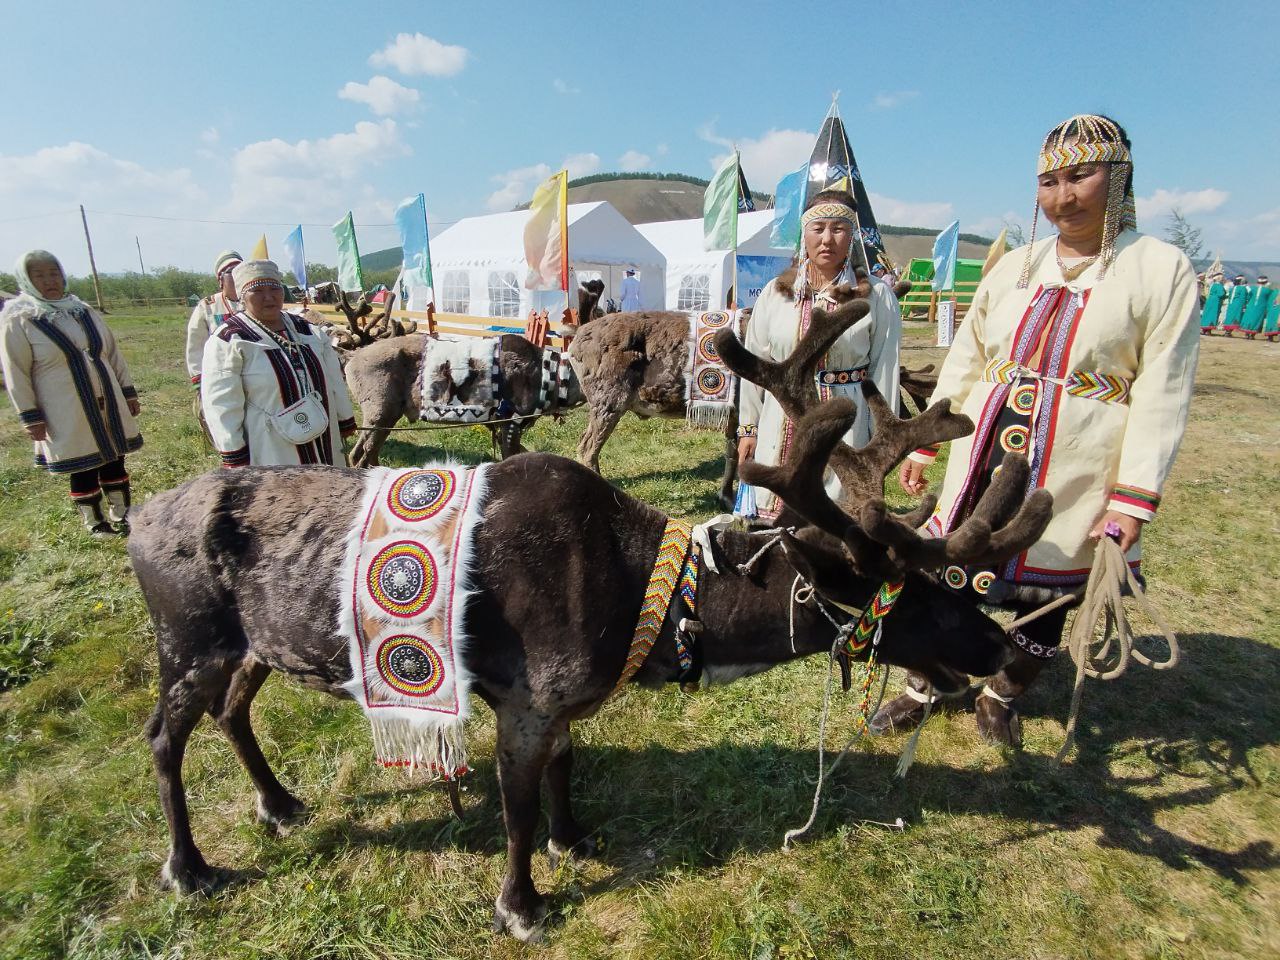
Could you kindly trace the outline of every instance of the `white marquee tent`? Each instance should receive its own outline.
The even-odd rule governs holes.
[[[693,219],[640,224],[635,228],[664,255],[666,266],[665,308],[673,310],[706,310],[724,306],[732,278],[732,266],[729,251],[704,251],[702,219]],[[791,261],[793,250],[770,247],[769,242],[774,211],[765,210],[740,214],[738,223],[740,283],[739,307],[751,306],[765,283],[783,269]]]
[[[441,312],[524,319],[532,309],[549,309],[553,318],[564,302],[560,291],[529,291],[524,286],[527,270],[522,237],[530,215],[526,210],[463,219],[431,239],[431,255],[437,307]],[[627,268],[634,268],[641,285],[641,300],[643,308],[662,309],[665,286],[663,255],[607,201],[568,205],[571,290],[576,290],[577,283],[599,278],[605,282],[604,298],[620,299],[619,288]],[[577,294],[571,292],[571,305],[577,307]]]

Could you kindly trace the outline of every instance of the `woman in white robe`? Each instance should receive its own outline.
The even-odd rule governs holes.
[[[65,274],[56,257],[38,249],[21,256],[15,268],[21,295],[8,302],[0,314],[0,355],[6,387],[24,429],[34,444],[35,464],[56,475],[69,476],[71,498],[87,529],[96,537],[127,534],[131,492],[123,457],[141,447],[143,440],[134,418],[139,414],[139,401],[129,370],[107,323],[80,299],[67,293]],[[107,515],[101,510],[104,493],[107,500]]]
[[[1098,539],[1108,535],[1117,540],[1135,571],[1140,563],[1142,527],[1154,518],[1186,424],[1199,346],[1197,285],[1194,269],[1181,250],[1135,231],[1130,145],[1122,128],[1104,116],[1076,116],[1054,128],[1044,142],[1038,166],[1038,204],[1059,234],[1035,243],[1005,256],[984,278],[940,372],[931,404],[945,398],[977,424],[973,435],[952,442],[938,506],[926,529],[944,535],[965,519],[1006,453],[1026,455],[1033,469],[1029,489],[1044,488],[1054,495],[1053,516],[1040,542],[1002,565],[946,568],[942,578],[949,587],[977,601],[1011,606],[1024,611],[1087,581]],[[1014,632],[1015,662],[986,684],[976,703],[979,729],[988,738],[1017,746],[1021,736],[1012,700],[1024,692],[1058,648],[1067,612],[1064,607]],[[920,719],[926,698],[924,682],[913,677],[905,694],[884,706],[872,722],[875,730],[910,727]],[[900,480],[907,492],[921,495],[928,484],[922,473],[938,452],[919,450],[903,465]]]
[[[846,288],[856,283],[851,258],[857,229],[853,198],[847,192],[830,190],[815,195],[802,217],[803,256],[797,267],[767,284],[754,305],[744,343],[751,352],[775,361],[786,359],[807,327],[814,307],[830,311],[846,298]],[[820,396],[846,395],[854,401],[858,415],[844,439],[855,448],[866,445],[874,427],[862,393],[862,381],[869,378],[892,404],[899,390],[901,322],[896,299],[887,284],[872,280],[871,310],[844,332],[827,353],[815,376]],[[793,428],[774,396],[746,380],[740,383],[739,458],[774,466],[784,461]],[[764,521],[776,520],[782,505],[770,491],[753,487],[756,515]],[[839,496],[839,482],[829,473],[825,484],[832,496]],[[740,512],[750,516],[750,507]]]
[[[206,343],[202,360],[201,398],[206,422],[224,467],[255,465],[314,464],[347,465],[342,441],[356,431],[354,412],[335,348],[301,316],[283,311],[283,281],[274,262],[250,260],[235,267],[234,280],[245,310],[228,317]],[[279,413],[303,400],[314,390],[328,423],[318,435],[304,442],[292,442],[274,419]]]

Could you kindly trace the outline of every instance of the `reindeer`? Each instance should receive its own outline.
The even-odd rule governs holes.
[[[421,417],[418,378],[431,345],[429,335],[420,333],[380,340],[349,354],[344,369],[349,389],[360,409],[363,429],[351,455],[351,463],[358,467],[378,466],[380,450],[393,426],[403,417],[413,424]],[[490,427],[502,459],[523,451],[522,433],[536,423],[542,371],[542,351],[520,335],[504,335],[499,338],[500,395],[522,420]],[[597,279],[580,285],[578,318],[592,318],[597,315],[597,304],[605,285]],[[562,410],[582,404],[583,394],[575,376],[568,382],[568,396],[561,405]]]
[[[828,618],[852,622],[851,607],[863,606],[886,578],[906,581],[900,600],[881,628],[879,660],[918,671],[944,693],[964,689],[970,675],[991,675],[1012,658],[1000,626],[923,571],[942,562],[994,561],[1014,555],[1038,538],[1049,520],[1049,497],[1041,491],[1022,503],[1029,466],[1011,457],[966,522],[946,538],[925,541],[915,532],[924,510],[903,517],[889,513],[883,499],[883,478],[910,449],[964,435],[974,425],[941,402],[913,420],[899,420],[873,388],[866,392],[877,426],[869,446],[856,452],[839,442],[855,415],[846,397],[816,407],[812,370],[830,343],[869,306],[856,300],[830,315],[815,309],[812,327],[784,364],[755,359],[726,330],[718,346],[733,370],[775,392],[797,424],[792,455],[782,467],[743,466],[744,478],[774,490],[810,525],[776,534],[776,549],[760,551],[760,536],[725,530],[710,544],[719,574],[704,573],[699,587],[696,661],[709,681],[728,680],[831,649],[843,641]],[[275,778],[249,723],[251,702],[273,669],[339,697],[352,675],[344,639],[338,634],[338,571],[366,475],[360,470],[318,467],[267,467],[213,472],[152,498],[137,513],[128,549],[157,634],[159,701],[146,727],[171,840],[163,881],[183,893],[212,890],[228,878],[206,862],[192,836],[182,775],[183,754],[194,725],[208,712],[228,738],[256,787],[258,819],[271,828],[301,818],[307,808]],[[495,927],[526,941],[540,938],[546,906],[529,873],[543,781],[549,795],[550,858],[591,855],[596,847],[571,805],[571,723],[599,711],[621,675],[666,518],[576,462],[533,452],[487,467],[488,495],[473,539],[473,592],[463,609],[468,642],[463,655],[475,692],[496,713],[496,765],[507,837],[508,865],[495,905]],[[682,679],[670,617],[633,681],[652,686]],[[797,576],[814,587],[813,597],[795,608],[793,633],[788,630],[789,603]],[[843,507],[828,498],[821,479],[828,463],[844,480]],[[561,589],[547,589],[547,570],[576,571]]]

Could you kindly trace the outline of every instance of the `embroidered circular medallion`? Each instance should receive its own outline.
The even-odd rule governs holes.
[[[703,326],[710,328],[719,328],[725,326],[729,321],[729,314],[726,312],[710,312],[702,315],[701,322]]]
[[[399,692],[410,696],[425,697],[434,693],[439,689],[445,678],[444,664],[440,656],[431,644],[419,637],[403,634],[390,636],[381,643],[376,654],[377,668],[382,679],[390,686]]]
[[[294,415],[295,422],[303,426],[308,425],[309,421],[308,415],[304,412],[300,411]]]
[[[414,471],[403,474],[394,481],[388,493],[388,507],[395,516],[405,521],[422,521],[435,516],[447,504],[455,489],[456,481],[454,473],[449,470],[433,470]]]
[[[723,393],[727,386],[727,379],[718,368],[704,368],[698,373],[697,380],[698,389],[705,395],[714,396]]]
[[[972,585],[974,590],[981,595],[986,595],[996,578],[995,574],[989,571],[984,571],[974,575],[972,579]]]
[[[1037,387],[1033,384],[1023,384],[1016,387],[1010,394],[1008,401],[1009,408],[1022,415],[1030,415],[1034,407],[1037,394]]]
[[[964,570],[960,566],[952,565],[946,568],[944,572],[944,578],[947,585],[956,590],[962,589],[968,584],[968,577]]]
[[[1001,447],[1005,452],[1019,454],[1026,450],[1028,443],[1029,432],[1027,427],[1022,425],[1011,425],[1003,430],[1000,436]]]
[[[383,611],[396,617],[407,618],[415,617],[427,609],[435,596],[438,580],[436,565],[432,557],[422,544],[407,540],[392,542],[379,551],[368,566],[367,585],[371,599]]]
[[[722,361],[714,342],[716,331],[706,333],[700,338],[698,347],[700,358],[705,362],[718,364]]]

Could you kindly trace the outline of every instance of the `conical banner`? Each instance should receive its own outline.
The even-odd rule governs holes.
[[[883,241],[858,166],[834,101],[825,119],[810,159],[805,199],[806,207],[813,196],[844,178],[848,179],[854,198],[864,247],[865,265],[869,270],[871,265],[884,258]]]

